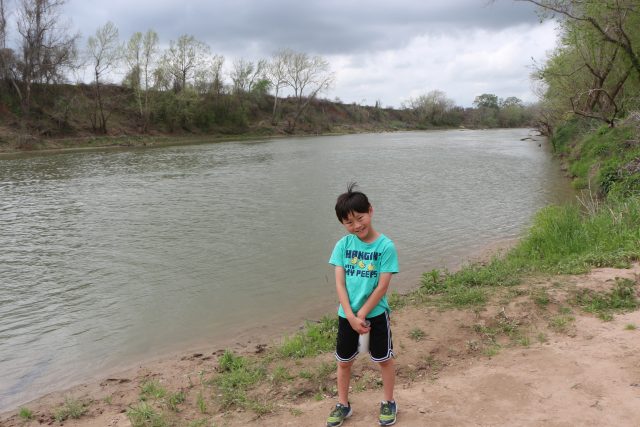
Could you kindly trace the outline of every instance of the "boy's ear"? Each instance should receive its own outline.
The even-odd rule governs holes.
[[[373,213],[373,206],[370,206],[369,209],[369,215],[372,215]]]

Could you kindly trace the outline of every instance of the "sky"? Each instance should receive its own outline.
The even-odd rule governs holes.
[[[112,21],[118,28],[123,41],[136,31],[156,30],[163,48],[183,34],[191,35],[210,46],[212,53],[224,56],[227,70],[235,59],[255,60],[269,57],[283,47],[328,59],[335,76],[334,86],[320,96],[333,100],[337,97],[344,102],[371,105],[378,101],[384,106],[400,107],[403,102],[434,90],[441,90],[458,105],[469,107],[477,95],[490,92],[501,98],[515,96],[526,102],[535,102],[530,76],[534,62],[543,62],[556,43],[556,30],[553,22],[540,22],[533,5],[526,2],[509,0],[165,0],[111,0],[104,2],[91,2],[84,0],[67,0],[62,13],[83,37],[79,45],[85,46],[87,38],[108,21]]]

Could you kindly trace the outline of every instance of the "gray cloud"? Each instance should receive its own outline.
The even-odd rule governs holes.
[[[111,0],[107,3],[90,3],[83,0],[68,0],[65,13],[84,37],[90,35],[109,19],[118,26],[123,41],[136,31],[156,30],[164,47],[184,33],[192,35],[209,45],[213,53],[224,55],[229,65],[236,58],[256,59],[267,58],[278,49],[290,48],[329,59],[336,74],[336,84],[325,96],[338,97],[347,102],[360,102],[364,99],[371,104],[379,99],[386,105],[398,105],[409,97],[435,89],[443,90],[459,104],[469,106],[478,94],[489,92],[503,96],[518,96],[529,101],[533,100],[528,75],[532,55],[540,61],[554,44],[555,34],[551,24],[540,25],[534,7],[526,2],[507,0],[369,0],[214,0],[136,0]]]
[[[214,51],[226,52],[237,51],[263,51],[265,56],[278,49],[286,47],[322,55],[344,53],[369,52],[405,46],[412,37],[423,34],[435,34],[475,28],[498,29],[525,23],[533,24],[538,21],[529,4],[507,1],[461,0],[439,1],[410,0],[382,1],[352,1],[246,0],[224,1],[188,0],[181,2],[139,0],[134,2],[114,0],[102,5],[81,0],[70,0],[67,6],[67,12],[84,35],[92,34],[98,26],[111,19],[120,29],[123,36],[153,27],[165,43],[183,34],[191,34],[210,45]]]

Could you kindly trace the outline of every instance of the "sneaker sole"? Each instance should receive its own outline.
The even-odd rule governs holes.
[[[352,408],[351,408],[347,415],[344,417],[343,421],[338,424],[332,427],[338,427],[342,426],[342,425],[346,419],[352,416],[353,412]]]

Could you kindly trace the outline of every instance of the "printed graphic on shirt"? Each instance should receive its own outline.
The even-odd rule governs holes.
[[[348,276],[371,278],[378,278],[378,273],[375,263],[382,254],[378,252],[367,252],[352,250],[345,250],[345,258],[350,259],[349,263],[345,265],[345,274]]]

